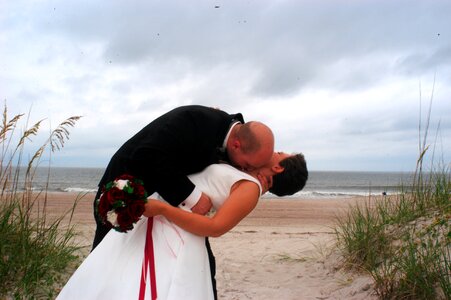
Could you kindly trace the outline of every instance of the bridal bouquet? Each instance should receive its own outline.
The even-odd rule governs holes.
[[[129,175],[121,175],[113,181],[106,184],[100,198],[96,200],[97,214],[105,225],[120,232],[125,232],[133,229],[133,224],[139,220],[145,209],[145,204],[147,201],[147,193],[144,188],[142,181]]]

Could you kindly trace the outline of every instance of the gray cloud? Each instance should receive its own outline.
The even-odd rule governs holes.
[[[34,114],[59,120],[70,115],[81,114],[85,116],[76,128],[65,159],[73,155],[91,165],[96,157],[101,166],[113,149],[158,115],[176,106],[194,103],[218,107],[233,112],[243,111],[247,119],[260,119],[270,124],[277,133],[280,148],[292,151],[303,148],[311,158],[312,166],[325,169],[359,168],[359,163],[373,169],[382,166],[400,170],[407,162],[397,153],[409,153],[409,157],[415,159],[415,143],[419,106],[418,83],[423,87],[423,104],[427,104],[435,73],[436,87],[432,112],[431,128],[436,128],[439,121],[443,136],[449,136],[451,128],[450,90],[448,86],[451,79],[451,19],[451,3],[447,1],[344,1],[199,1],[195,4],[184,1],[136,1],[132,2],[86,1],[45,2],[12,1],[3,4],[0,13],[0,55],[3,59],[0,63],[0,97],[13,103],[12,111],[24,112],[33,104]],[[115,132],[114,136],[104,135],[110,131]]]

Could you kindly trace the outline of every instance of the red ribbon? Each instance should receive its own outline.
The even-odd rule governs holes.
[[[140,288],[139,295],[139,300],[145,300],[145,294],[147,282],[147,274],[150,270],[150,277],[151,299],[153,300],[157,299],[157,294],[155,274],[155,267],[154,254],[152,234],[153,222],[153,217],[147,219],[147,230],[145,246],[144,252],[144,256],[142,268]]]

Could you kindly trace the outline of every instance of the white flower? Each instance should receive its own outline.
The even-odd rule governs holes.
[[[114,226],[118,226],[117,217],[117,213],[113,211],[108,211],[107,216],[107,220]]]
[[[127,186],[129,184],[129,180],[125,180],[121,179],[115,181],[115,185],[118,189],[123,190],[125,186]]]

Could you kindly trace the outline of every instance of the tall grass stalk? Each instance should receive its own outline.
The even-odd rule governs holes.
[[[337,220],[336,234],[339,247],[342,251],[348,266],[368,272],[374,279],[375,291],[381,299],[451,299],[451,176],[450,169],[445,167],[425,172],[423,168],[423,162],[428,149],[426,142],[431,110],[429,109],[426,128],[423,138],[419,143],[420,152],[413,181],[410,185],[400,187],[399,193],[395,196],[386,197],[376,200],[371,198],[363,204],[351,208],[348,215]]]
[[[18,114],[9,120],[5,104],[0,130],[0,242],[0,298],[54,298],[54,287],[61,278],[61,272],[77,259],[76,252],[78,248],[72,242],[75,233],[73,227],[70,223],[73,209],[59,217],[50,219],[47,213],[47,188],[37,192],[33,190],[33,182],[36,170],[47,148],[51,152],[61,149],[69,137],[69,127],[73,127],[80,117],[76,116],[66,119],[53,130],[43,144],[36,150],[28,161],[24,164],[25,145],[38,135],[43,119],[28,127],[29,119],[25,120],[25,130],[16,138],[19,124],[26,114]]]

